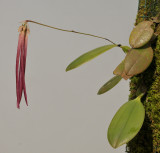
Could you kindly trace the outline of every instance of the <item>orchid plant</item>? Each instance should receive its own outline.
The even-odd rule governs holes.
[[[147,69],[152,61],[153,57],[153,51],[151,47],[151,41],[154,37],[154,31],[152,27],[155,21],[144,21],[138,24],[133,30],[130,35],[129,42],[131,47],[121,45],[115,43],[109,39],[91,34],[58,28],[47,25],[29,20],[25,20],[22,24],[19,29],[20,35],[19,33],[19,38],[17,50],[16,67],[16,80],[17,102],[17,108],[20,108],[20,103],[23,92],[27,106],[28,105],[25,81],[25,73],[27,50],[27,45],[29,30],[28,23],[30,22],[50,28],[58,30],[80,34],[94,37],[106,40],[110,42],[111,44],[99,47],[88,52],[82,55],[76,59],[67,66],[66,71],[69,71],[76,68],[85,63],[91,60],[105,52],[115,47],[119,47],[126,55],[123,61],[117,66],[113,72],[115,76],[112,78],[99,89],[98,95],[102,94],[108,91],[118,84],[122,78],[126,80],[136,75],[141,73]],[[141,104],[141,99],[145,93],[145,90],[140,88],[137,92],[137,98],[128,102],[121,106],[113,118],[108,129],[108,140],[112,147],[115,148],[127,143],[137,135],[143,124],[144,119],[145,115],[145,110],[142,103]]]

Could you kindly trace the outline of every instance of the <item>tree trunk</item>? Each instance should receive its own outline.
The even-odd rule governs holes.
[[[143,87],[147,89],[146,95],[145,96],[142,100],[143,103],[146,111],[144,124],[143,125],[140,131],[137,136],[128,143],[126,148],[126,152],[133,153],[160,153],[160,24],[156,23],[158,24],[154,24],[154,28],[156,32],[158,35],[155,41],[153,42],[152,47],[154,51],[154,57],[152,62],[149,68],[144,72],[132,78],[130,84],[130,93],[129,100],[133,99],[137,97],[136,92],[140,87],[142,88]],[[139,3],[138,13],[137,15],[136,24],[144,20],[148,20],[152,17],[157,15],[160,11],[160,0],[140,0]]]

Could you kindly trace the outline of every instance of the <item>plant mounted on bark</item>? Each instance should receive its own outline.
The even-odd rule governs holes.
[[[18,43],[16,65],[16,75],[17,103],[17,107],[19,108],[22,95],[23,91],[27,105],[27,98],[25,82],[25,72],[27,49],[27,43],[29,30],[28,27],[28,23],[30,22],[58,30],[80,34],[94,37],[106,40],[113,44],[111,44],[99,47],[88,52],[82,55],[76,59],[67,66],[66,71],[69,71],[76,68],[115,47],[119,47],[125,54],[125,58],[113,71],[114,77],[112,78],[99,89],[98,95],[104,94],[110,90],[115,86],[123,79],[127,80],[139,74],[142,74],[150,65],[153,59],[154,52],[152,48],[152,43],[155,43],[157,33],[154,33],[155,28],[155,24],[159,23],[156,17],[151,20],[145,21],[140,22],[133,30],[130,35],[129,40],[130,47],[117,44],[110,40],[106,38],[98,36],[91,34],[69,30],[62,29],[50,26],[33,21],[29,20],[25,20],[20,28],[19,42]],[[147,89],[143,83],[137,88],[134,99],[130,100],[126,103],[122,105],[113,118],[108,129],[107,137],[109,142],[113,148],[117,148],[122,145],[127,143],[131,140],[137,135],[141,128],[143,124],[145,117],[145,109],[141,101],[142,98],[146,96]]]

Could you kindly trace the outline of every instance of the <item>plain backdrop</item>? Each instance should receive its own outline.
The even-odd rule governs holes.
[[[109,43],[107,41],[85,36],[48,29],[35,24],[29,23],[30,31],[27,57],[26,80],[26,84],[29,106],[25,105],[24,97],[22,98],[20,111],[16,107],[16,87],[15,70],[16,54],[18,39],[18,29],[21,21],[28,19],[33,20],[61,28],[90,33],[108,38],[117,43],[128,45],[128,41],[129,35],[134,25],[138,5],[138,1],[120,0],[26,0],[0,0],[0,95],[0,153],[121,153],[125,152],[125,145],[117,149],[113,149],[109,144],[107,138],[107,129],[111,120],[118,109],[123,104],[128,100],[129,90],[129,81],[122,80],[116,87],[107,93],[99,96],[97,93],[98,89],[113,76],[113,71],[118,64],[122,61],[125,55],[119,48],[115,48],[107,52],[86,64],[76,69],[65,73],[65,69],[70,62],[82,54],[90,50],[104,45]]]

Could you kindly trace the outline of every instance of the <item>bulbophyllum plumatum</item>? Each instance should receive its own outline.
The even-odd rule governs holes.
[[[28,35],[30,32],[27,22],[25,22],[19,27],[18,32],[19,30],[19,37],[17,50],[16,63],[16,85],[17,101],[17,108],[20,108],[20,102],[22,97],[22,93],[24,93],[25,100],[27,105],[28,105],[27,98],[26,88],[25,81],[25,75],[26,63],[27,49],[28,39]]]
[[[151,48],[151,44],[154,39],[154,30],[151,25],[152,25],[153,21],[144,21],[139,24],[135,27],[131,33],[129,41],[131,46],[131,48],[127,46],[123,46],[115,43],[109,39],[91,34],[58,28],[47,25],[33,21],[29,20],[25,20],[19,29],[20,35],[19,33],[19,38],[17,51],[16,66],[16,79],[17,101],[17,107],[20,108],[20,102],[22,97],[22,93],[24,93],[25,101],[28,106],[25,79],[25,73],[27,50],[27,46],[29,30],[27,22],[31,22],[43,26],[54,29],[62,31],[68,32],[90,36],[98,38],[109,41],[112,44],[101,46],[83,54],[74,60],[67,66],[66,71],[69,71],[78,67],[85,63],[110,50],[115,47],[119,47],[126,54],[124,59],[116,68],[113,72],[115,76],[107,82],[99,89],[98,94],[99,95],[106,93],[119,83],[123,78],[126,80],[134,76],[143,72],[148,68],[152,61],[153,57],[153,49]],[[137,98],[128,102],[121,106],[112,120],[108,130],[108,139],[110,143],[113,148],[117,148],[122,145],[128,142],[135,137],[141,128],[145,117],[145,110],[141,102],[141,98],[145,95],[147,89],[139,87],[136,93]]]

